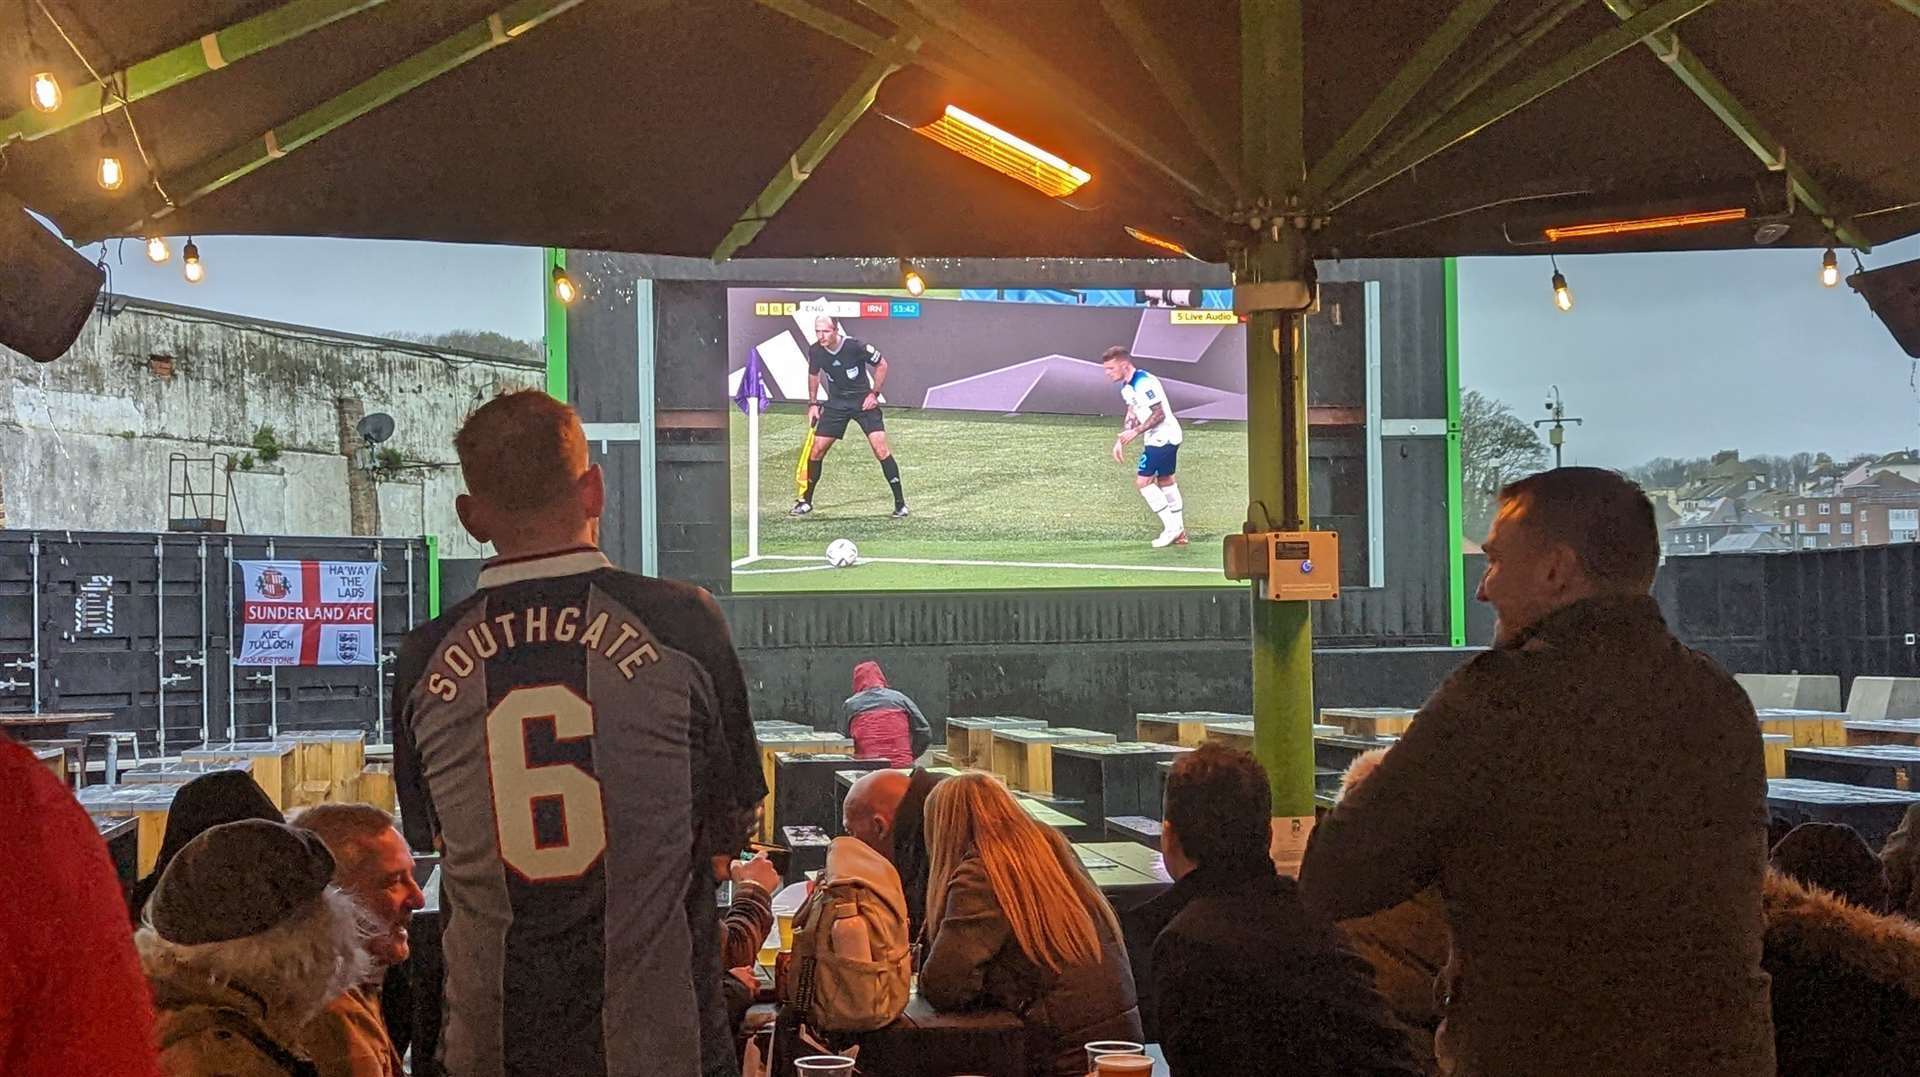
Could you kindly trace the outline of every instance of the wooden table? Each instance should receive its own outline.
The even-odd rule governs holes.
[[[1879,848],[1901,821],[1909,806],[1920,802],[1920,793],[1789,778],[1769,781],[1767,800],[1771,814],[1795,825],[1810,821],[1843,823],[1852,826],[1872,848]]]
[[[366,737],[359,731],[304,731],[281,734],[278,740],[295,745],[293,782],[301,804],[316,803],[327,800],[358,800],[357,785],[366,763]],[[316,790],[301,792],[302,787],[324,786]]]
[[[1049,729],[996,729],[991,732],[991,770],[1012,788],[1029,792],[1048,793],[1052,791],[1052,748],[1059,745],[1088,744],[1112,744],[1118,739],[1112,734],[1078,728],[1053,728]]]
[[[1786,752],[1786,777],[1905,791],[1920,791],[1920,746],[1889,745],[1795,748]]]
[[[1157,868],[1159,853],[1133,842],[1091,842],[1076,844],[1074,848],[1092,880],[1118,912],[1133,908],[1170,888],[1172,884],[1162,865]]]
[[[1884,744],[1920,745],[1920,719],[1907,718],[1903,719],[1883,719],[1849,720],[1843,725],[1848,746]]]
[[[1340,726],[1347,734],[1365,736],[1401,736],[1411,724],[1418,711],[1407,708],[1322,708],[1319,713],[1320,723]]]
[[[1765,762],[1765,773],[1768,778],[1779,778],[1788,777],[1788,751],[1792,744],[1792,737],[1787,734],[1763,733],[1762,737]]]
[[[1136,716],[1136,739],[1142,742],[1182,746],[1192,748],[1205,743],[1207,728],[1224,723],[1250,722],[1253,716],[1245,714],[1205,711],[1187,712],[1141,713]]]
[[[1793,746],[1844,746],[1847,742],[1846,724],[1849,719],[1845,712],[1774,708],[1761,708],[1756,711],[1762,733],[1783,734],[1791,736]]]
[[[0,732],[20,741],[43,739],[50,740],[67,739],[71,736],[70,727],[112,720],[113,714],[106,712],[43,712],[32,714],[0,714]]]
[[[65,785],[71,784],[66,758],[65,749],[58,747],[28,746],[37,761],[48,767],[51,772]]]
[[[223,747],[204,747],[180,752],[180,762],[245,762],[254,780],[266,793],[275,806],[285,812],[295,806],[298,784],[294,761],[295,745],[289,742],[277,740],[261,742],[240,742]]]
[[[244,760],[175,760],[171,761],[144,763],[125,772],[119,781],[126,785],[182,785],[206,774],[227,771],[234,771],[251,775],[249,763]]]
[[[991,760],[991,740],[993,731],[1001,729],[1044,729],[1047,723],[1037,719],[997,716],[977,716],[973,717],[949,717],[946,722],[947,752],[952,764],[957,768],[988,767]]]
[[[1397,741],[1398,737],[1353,735],[1342,733],[1316,734],[1314,738],[1314,754],[1316,766],[1338,770],[1344,774],[1354,759],[1367,752],[1379,748],[1389,747]]]

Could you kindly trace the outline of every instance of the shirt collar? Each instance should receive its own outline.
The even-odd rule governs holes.
[[[511,558],[500,557],[490,560],[479,575],[478,586],[483,589],[532,580],[563,577],[595,571],[612,567],[611,563],[597,547],[580,546]]]

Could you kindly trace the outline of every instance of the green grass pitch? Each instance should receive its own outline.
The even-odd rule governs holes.
[[[797,495],[793,475],[805,434],[804,412],[782,405],[761,418],[760,560],[741,565],[747,554],[747,419],[735,409],[731,429],[734,589],[741,592],[1143,586],[1228,586],[1219,570],[1222,536],[1240,530],[1246,502],[1246,444],[1244,423],[1186,424],[1178,471],[1190,545],[1156,550],[1149,545],[1161,526],[1132,484],[1138,444],[1130,445],[1123,465],[1109,456],[1118,420],[1093,417],[991,415],[887,409],[888,433],[912,515],[894,521],[890,491],[857,426],[827,456],[812,515],[795,520],[786,515]],[[843,569],[825,568],[824,549],[836,538],[849,538],[860,548],[862,563]],[[889,559],[967,563],[959,564],[896,563]]]

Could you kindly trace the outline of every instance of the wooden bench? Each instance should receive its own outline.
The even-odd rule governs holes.
[[[1222,744],[1228,747],[1251,753],[1255,750],[1255,722],[1249,721],[1220,723],[1207,727],[1205,742]]]
[[[1762,733],[1765,764],[1765,773],[1768,778],[1780,778],[1788,776],[1788,752],[1792,742],[1791,736],[1783,734]]]
[[[137,821],[138,875],[142,877],[151,872],[164,839],[167,818],[174,797],[180,787],[176,784],[146,784],[142,785],[92,786],[84,787],[75,795],[82,807],[96,817],[131,818]]]
[[[1418,711],[1406,708],[1324,708],[1319,711],[1320,723],[1340,726],[1348,735],[1363,736],[1401,736],[1411,724]]]
[[[772,841],[774,836],[775,781],[775,753],[799,754],[850,753],[855,748],[852,740],[837,734],[806,731],[761,739],[759,746],[763,776],[768,791],[762,803],[762,810],[757,832],[761,841]]]
[[[991,734],[991,770],[1012,788],[1030,792],[1049,793],[1053,790],[1052,749],[1060,745],[1115,743],[1117,739],[1113,734],[1074,728],[1054,729],[996,729]]]
[[[1897,719],[1849,720],[1844,725],[1847,746],[1887,744],[1908,745],[1920,745],[1920,719]]]
[[[1762,733],[1790,735],[1794,746],[1844,746],[1847,742],[1846,724],[1848,717],[1844,712],[1804,710],[1781,708],[1763,708],[1756,711]]]
[[[1869,746],[1794,748],[1786,753],[1786,777],[1905,791],[1920,791],[1920,746],[1902,745],[1873,745]]]
[[[1161,816],[1164,774],[1153,764],[1182,755],[1192,749],[1168,743],[1121,742],[1112,744],[1059,745],[1052,750],[1052,790],[1055,795],[1080,804],[1069,811],[1098,829],[1108,817],[1143,815],[1157,819]]]
[[[946,724],[946,751],[950,766],[961,769],[990,767],[992,732],[1001,729],[1045,729],[1046,723],[1037,719],[1000,716],[975,716],[971,717],[949,717]]]
[[[295,746],[293,765],[296,790],[303,790],[295,799],[301,805],[331,800],[354,800],[353,787],[366,764],[365,734],[355,731],[304,731],[282,734],[278,740]],[[314,789],[311,783],[324,783],[324,787]]]
[[[1767,797],[1770,813],[1792,825],[1813,821],[1842,823],[1853,827],[1871,848],[1879,848],[1898,825],[1911,805],[1920,802],[1920,793],[1788,778],[1769,780]]]
[[[1213,725],[1252,721],[1252,715],[1209,711],[1140,713],[1136,717],[1136,739],[1141,742],[1181,746],[1191,748],[1205,743],[1207,729]]]

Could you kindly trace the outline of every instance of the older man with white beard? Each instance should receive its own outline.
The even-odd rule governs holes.
[[[334,883],[355,900],[369,916],[376,932],[365,945],[380,974],[409,957],[408,925],[413,911],[424,906],[424,895],[414,879],[411,851],[388,813],[366,804],[328,803],[306,808],[292,819],[292,825],[311,831],[322,840],[335,859]],[[403,1077],[404,1069],[380,1012],[379,975],[336,998],[308,1027],[302,1041],[322,1077]]]

